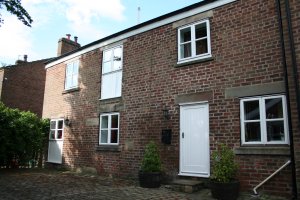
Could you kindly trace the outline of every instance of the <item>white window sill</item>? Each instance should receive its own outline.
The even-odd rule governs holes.
[[[174,66],[176,67],[180,67],[193,64],[198,63],[210,61],[214,60],[214,56],[213,58],[212,55],[206,55],[208,56],[198,57],[197,57],[181,61],[178,61],[176,65]]]
[[[81,89],[79,87],[76,87],[72,88],[66,89],[61,93],[64,94],[78,91]]]
[[[110,100],[112,100],[119,99],[123,96],[119,96],[117,97],[103,98],[98,99],[101,101]]]

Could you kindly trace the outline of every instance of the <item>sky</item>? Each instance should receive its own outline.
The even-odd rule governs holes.
[[[72,40],[76,35],[78,38],[78,42],[83,46],[97,40],[136,25],[138,21],[138,7],[140,7],[139,21],[141,23],[198,2],[201,0],[22,0],[22,5],[30,15],[34,21],[31,28],[26,26],[13,15],[9,14],[3,7],[0,12],[4,21],[0,28],[0,66],[14,64],[17,59],[23,59],[24,54],[28,55],[28,61],[32,61],[47,58],[55,57],[57,52],[57,44],[59,39],[66,36],[66,34],[71,34]]]

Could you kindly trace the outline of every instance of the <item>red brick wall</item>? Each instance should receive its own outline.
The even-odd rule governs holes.
[[[16,65],[11,66],[4,69],[4,78],[2,84],[2,88],[1,101],[9,107],[15,108],[19,108],[20,110],[29,111],[33,112],[40,116],[42,115],[44,90],[45,86],[45,76],[46,78],[45,64],[46,60],[38,60],[40,61],[28,62],[22,62]]]
[[[100,94],[102,50],[98,49],[85,54],[80,57],[80,90],[62,95],[64,84],[65,63],[49,68],[47,72],[43,117],[71,116],[72,126],[65,130],[64,151],[64,163],[70,167],[83,166],[91,166],[96,168],[100,174],[135,177],[137,176],[145,145],[150,140],[154,140],[159,144],[164,170],[170,175],[177,176],[179,165],[179,105],[174,102],[177,95],[204,92],[210,92],[213,98],[209,101],[210,142],[212,151],[218,143],[225,143],[232,147],[240,147],[240,115],[238,98],[225,98],[225,89],[234,87],[283,81],[282,61],[275,4],[273,0],[264,1],[256,0],[241,0],[234,3],[215,9],[210,22],[213,60],[205,62],[176,67],[177,61],[177,29],[170,24],[129,38],[123,43],[123,73],[122,98],[99,101]],[[256,185],[281,166],[289,158],[288,156],[254,155],[238,156],[241,168],[239,174],[244,189],[250,189]],[[108,151],[97,151],[99,132],[98,125],[86,126],[86,119],[99,117],[104,105],[122,105],[113,111],[120,111],[120,151],[116,152]],[[272,191],[281,195],[291,195],[290,168],[287,168],[264,186],[262,190]],[[164,145],[160,142],[161,130],[166,128],[172,129],[172,145]],[[170,110],[171,117],[168,121],[163,120],[162,110],[166,105]],[[253,166],[259,166],[255,171]],[[258,175],[252,177],[251,173]]]

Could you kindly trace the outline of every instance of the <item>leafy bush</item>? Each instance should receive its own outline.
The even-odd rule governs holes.
[[[238,169],[238,165],[234,160],[234,155],[233,151],[223,144],[219,147],[219,149],[214,152],[213,152],[212,156],[213,160],[213,174],[212,179],[218,182],[227,183],[234,179],[236,175]]]
[[[36,114],[29,112],[25,112],[17,109],[13,109],[6,107],[1,101],[0,103],[0,166],[12,167],[16,167],[20,165],[27,165],[31,161],[37,160],[42,155],[42,151],[44,146],[47,139],[47,133],[49,129],[49,120],[45,120],[38,118]]]
[[[161,162],[157,146],[152,140],[151,142],[146,145],[145,152],[142,162],[141,169],[141,171],[146,172],[160,172],[161,170]]]

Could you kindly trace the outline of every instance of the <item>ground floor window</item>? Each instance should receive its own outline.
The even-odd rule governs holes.
[[[241,99],[240,104],[241,133],[242,144],[288,144],[288,134],[286,100],[284,95],[275,95],[273,96],[260,96],[248,98]]]
[[[119,142],[119,113],[106,113],[100,115],[100,131],[99,144],[118,144]]]

